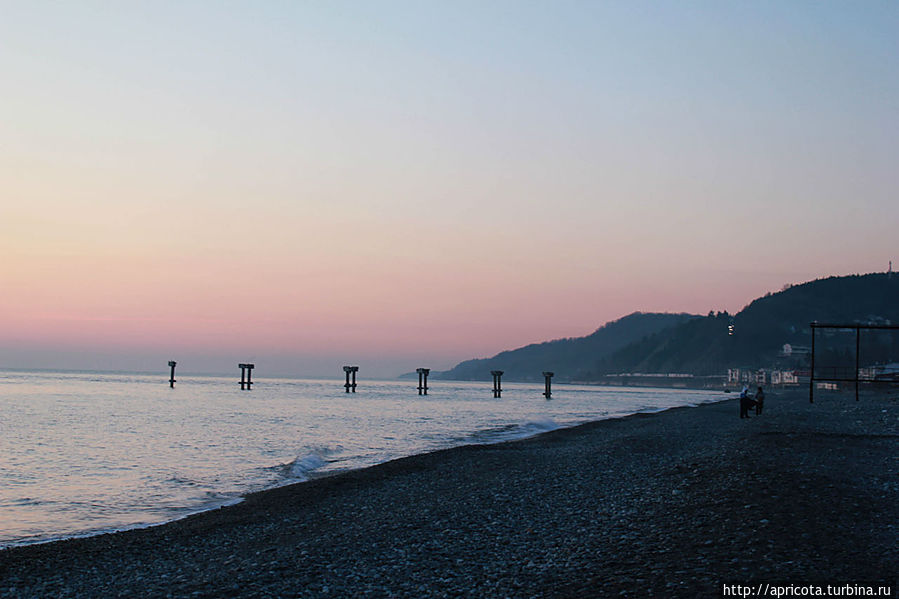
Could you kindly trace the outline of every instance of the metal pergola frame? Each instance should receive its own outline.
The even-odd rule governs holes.
[[[855,400],[859,401],[859,375],[860,365],[859,361],[860,349],[860,333],[861,329],[882,330],[899,330],[899,325],[857,324],[819,323],[815,321],[810,323],[812,335],[809,392],[809,402],[814,403],[814,381],[831,382],[855,382]],[[815,377],[815,335],[816,329],[833,329],[856,330],[856,356],[854,378],[826,377]],[[891,381],[879,381],[875,380],[867,381],[873,383]]]

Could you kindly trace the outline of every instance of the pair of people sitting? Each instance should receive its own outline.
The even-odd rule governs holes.
[[[754,398],[749,393],[748,386],[744,386],[740,395],[740,418],[749,418],[749,412],[754,406],[756,415],[761,415],[765,397],[764,392],[761,386],[759,386]]]

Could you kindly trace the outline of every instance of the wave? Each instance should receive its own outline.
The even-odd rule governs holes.
[[[289,477],[296,480],[304,481],[308,480],[310,473],[326,465],[327,461],[317,453],[313,452],[301,457],[298,457],[287,465],[288,469]]]
[[[467,437],[459,440],[481,444],[488,444],[527,438],[531,437],[560,428],[559,424],[549,418],[544,418],[523,423],[504,425],[480,430],[473,433]]]
[[[314,472],[338,460],[329,458],[334,454],[340,452],[342,448],[333,449],[324,447],[311,448],[307,453],[299,455],[292,461],[265,468],[265,470],[274,471],[281,479],[275,486],[297,482],[307,482]]]

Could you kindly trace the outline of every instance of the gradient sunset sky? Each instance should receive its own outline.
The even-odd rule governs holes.
[[[882,271],[899,258],[899,13],[898,2],[452,2],[1,2],[0,20],[0,366],[162,370],[171,358],[185,371],[233,372],[238,361],[257,361],[257,373],[342,376],[341,364],[358,363],[366,375],[391,376],[423,365],[442,370],[461,360],[551,338],[586,335],[602,324],[634,311],[736,312],[753,299],[785,285],[830,275]]]

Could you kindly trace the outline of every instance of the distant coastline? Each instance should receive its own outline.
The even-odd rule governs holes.
[[[539,382],[541,370],[555,372],[555,383],[605,384],[717,389],[732,385],[727,376],[735,369],[748,372],[754,382],[759,371],[788,373],[792,385],[803,372],[808,376],[812,321],[880,324],[899,323],[899,278],[889,273],[872,273],[864,275],[834,276],[785,287],[780,291],[757,298],[736,314],[711,311],[706,315],[651,313],[636,312],[605,324],[587,336],[542,342],[504,351],[491,357],[466,360],[447,371],[432,372],[432,379],[490,380],[490,371],[501,370],[508,381]],[[896,361],[895,348],[899,347],[899,335],[883,333],[884,339],[872,341],[865,349],[863,367]],[[847,342],[836,337],[822,337],[818,342],[819,357],[836,364],[847,364],[844,354],[855,351],[854,338]],[[762,380],[762,384],[778,383],[776,379]]]

